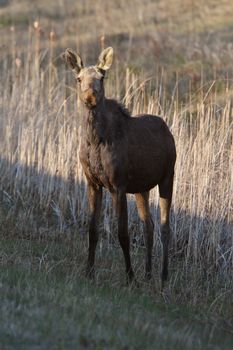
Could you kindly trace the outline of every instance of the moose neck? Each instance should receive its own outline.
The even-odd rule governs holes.
[[[87,117],[85,118],[84,127],[84,133],[86,140],[92,144],[98,144],[106,141],[106,130],[108,126],[108,123],[105,103],[105,99],[104,98],[100,101],[99,101],[97,106],[87,111]]]

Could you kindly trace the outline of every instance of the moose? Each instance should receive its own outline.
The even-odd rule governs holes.
[[[101,52],[96,65],[84,67],[81,56],[70,49],[66,49],[64,57],[68,67],[72,70],[77,81],[79,95],[86,108],[86,115],[83,122],[81,141],[79,157],[87,180],[88,198],[90,213],[89,236],[89,246],[86,275],[90,278],[94,277],[95,252],[98,240],[98,223],[101,212],[102,188],[106,188],[111,194],[116,211],[118,228],[118,238],[124,255],[127,281],[129,283],[135,280],[130,255],[130,241],[128,231],[127,200],[126,193],[135,194],[137,208],[139,216],[143,223],[143,231],[146,250],[145,269],[145,278],[150,279],[152,275],[152,256],[154,224],[149,210],[149,191],[158,184],[159,190],[159,195],[161,238],[163,249],[161,279],[163,285],[168,276],[168,250],[170,233],[169,218],[173,187],[174,169],[176,158],[176,150],[173,136],[164,120],[157,116],[145,114],[132,117],[123,104],[105,97],[104,82],[106,71],[110,69],[113,61],[113,47],[108,47]]]

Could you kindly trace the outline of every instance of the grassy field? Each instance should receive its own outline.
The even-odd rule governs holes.
[[[232,347],[233,323],[233,111],[232,105],[233,89],[233,31],[231,15],[233,8],[230,1],[197,1],[131,0],[126,3],[122,0],[108,1],[56,1],[0,0],[0,7],[0,239],[0,349],[68,349],[72,348],[105,349],[174,349],[184,347],[188,349],[227,349]],[[102,48],[109,45],[113,46],[115,54],[114,64],[106,79],[106,95],[122,101],[133,114],[144,112],[160,115],[166,120],[175,138],[177,150],[177,158],[171,219],[172,237],[169,254],[170,276],[164,292],[160,292],[159,274],[161,262],[161,247],[157,189],[151,190],[150,203],[151,213],[155,223],[155,241],[153,253],[153,279],[149,284],[144,281],[144,248],[142,240],[142,228],[138,218],[133,196],[128,196],[129,220],[133,264],[140,288],[126,288],[122,254],[117,241],[116,226],[110,197],[104,192],[103,210],[100,227],[100,239],[97,251],[97,277],[94,285],[84,279],[87,244],[88,210],[87,205],[86,182],[79,161],[78,154],[83,112],[72,75],[66,68],[62,56],[64,49],[70,47],[79,51],[85,62],[93,64]]]
[[[123,274],[119,278],[119,271],[115,265],[111,278],[106,279],[106,270],[111,269],[111,264],[118,264],[119,252],[117,247],[113,250],[111,260],[118,260],[107,264],[102,261],[95,285],[82,277],[84,266],[83,261],[84,255],[79,243],[86,245],[81,241],[52,243],[12,239],[1,239],[0,310],[1,314],[0,323],[0,339],[1,349],[132,349],[191,349],[232,349],[233,335],[226,325],[223,312],[221,318],[215,316],[214,305],[219,300],[215,300],[210,304],[202,305],[202,311],[198,305],[190,307],[185,302],[177,306],[173,293],[178,293],[178,289],[173,291],[166,290],[162,293],[142,282],[138,288],[131,289],[125,285]],[[105,256],[106,260],[110,260],[110,256]]]

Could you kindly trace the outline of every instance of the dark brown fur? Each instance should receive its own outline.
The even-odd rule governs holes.
[[[131,117],[128,111],[120,104],[114,100],[106,99],[104,95],[103,77],[99,77],[103,73],[103,54],[107,55],[107,60],[111,59],[109,52],[105,52],[107,48],[102,54],[101,70],[99,66],[87,68],[79,67],[76,73],[80,82],[80,97],[87,106],[87,115],[84,119],[80,153],[80,159],[88,182],[88,194],[91,216],[89,232],[89,251],[87,269],[87,276],[93,276],[94,270],[95,251],[98,239],[98,232],[97,227],[101,209],[102,187],[107,188],[111,194],[115,205],[118,219],[118,236],[124,254],[127,278],[132,282],[134,275],[130,258],[130,244],[128,232],[126,192],[135,194],[139,215],[144,224],[144,233],[146,248],[146,277],[150,279],[152,266],[151,261],[153,242],[153,230],[154,226],[149,209],[149,191],[157,185],[159,186],[161,223],[161,235],[163,246],[162,283],[167,279],[168,269],[168,249],[170,232],[169,223],[169,215],[171,203],[176,151],[173,137],[164,121],[159,117],[151,115],[143,115]],[[72,51],[66,52],[68,64]],[[94,68],[97,73],[93,73]]]

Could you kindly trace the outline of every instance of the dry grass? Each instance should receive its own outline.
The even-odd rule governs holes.
[[[163,2],[144,1],[135,17],[130,14],[139,1],[132,1],[122,10],[123,2],[119,0],[110,6],[106,4],[106,15],[103,21],[98,16],[100,4],[97,0],[91,8],[89,2],[72,2],[69,8],[64,0],[55,8],[55,15],[60,14],[59,20],[52,16],[53,10],[44,6],[44,2],[40,1],[35,12],[31,9],[28,14],[22,5],[17,11],[14,7],[1,9],[2,18],[10,15],[9,24],[13,24],[15,17],[26,18],[25,23],[11,28],[4,25],[2,46],[0,100],[0,196],[0,209],[1,235],[41,237],[47,239],[79,240],[86,233],[88,216],[85,179],[78,158],[81,120],[83,116],[82,107],[77,99],[72,78],[65,68],[59,56],[65,46],[78,46],[85,56],[93,59],[99,46],[98,41],[101,35],[106,35],[107,44],[115,44],[116,58],[115,67],[106,81],[106,96],[121,98],[134,114],[142,111],[161,115],[168,123],[175,137],[178,156],[177,160],[171,223],[173,234],[170,252],[171,277],[167,287],[167,298],[178,304],[184,303],[195,306],[208,304],[210,309],[220,315],[226,311],[231,325],[233,253],[233,143],[232,86],[230,62],[232,51],[226,35],[225,41],[207,43],[203,33],[213,27],[219,35],[214,39],[222,37],[221,21],[228,21],[229,1],[222,1],[221,12],[214,1],[209,1],[203,9],[200,2],[187,2],[180,24],[176,22],[175,15],[181,9],[174,0],[170,6]],[[119,281],[113,274],[118,274],[118,261],[123,259],[115,245],[115,226],[111,201],[106,193],[104,201],[99,250],[100,280],[104,281],[107,275],[113,284],[118,285]],[[130,233],[134,236],[133,260],[140,280],[142,273],[142,248],[137,246],[141,233],[133,198],[128,196]],[[159,233],[157,205],[157,189],[153,189],[150,197],[151,211],[156,224],[156,237],[154,251],[154,261],[156,266],[160,264],[161,248]],[[152,14],[156,17],[157,39],[153,52],[151,44],[153,25]],[[185,28],[186,19],[192,13],[194,30]],[[165,64],[150,65],[155,56]],[[87,32],[87,24],[94,18],[93,27]],[[41,14],[41,23],[32,22],[38,18],[34,13]],[[126,23],[121,23],[123,13],[130,20]],[[173,56],[169,58],[165,55],[170,49]],[[146,293],[153,293],[153,287],[149,286]],[[76,5],[75,15],[68,19]],[[138,69],[143,61],[144,72]],[[145,60],[148,50],[153,53]],[[209,16],[207,21],[203,17],[206,12]],[[194,57],[188,50],[192,46]],[[192,77],[184,80],[180,75]],[[163,47],[164,40],[172,35]],[[150,46],[143,43],[146,37]],[[208,22],[212,13],[214,21]],[[116,248],[115,260],[111,260]],[[32,25],[28,28],[28,17]],[[181,50],[189,43],[186,51]],[[213,49],[212,54],[205,47]],[[196,46],[191,45],[196,39]],[[127,66],[122,61],[126,58]]]

